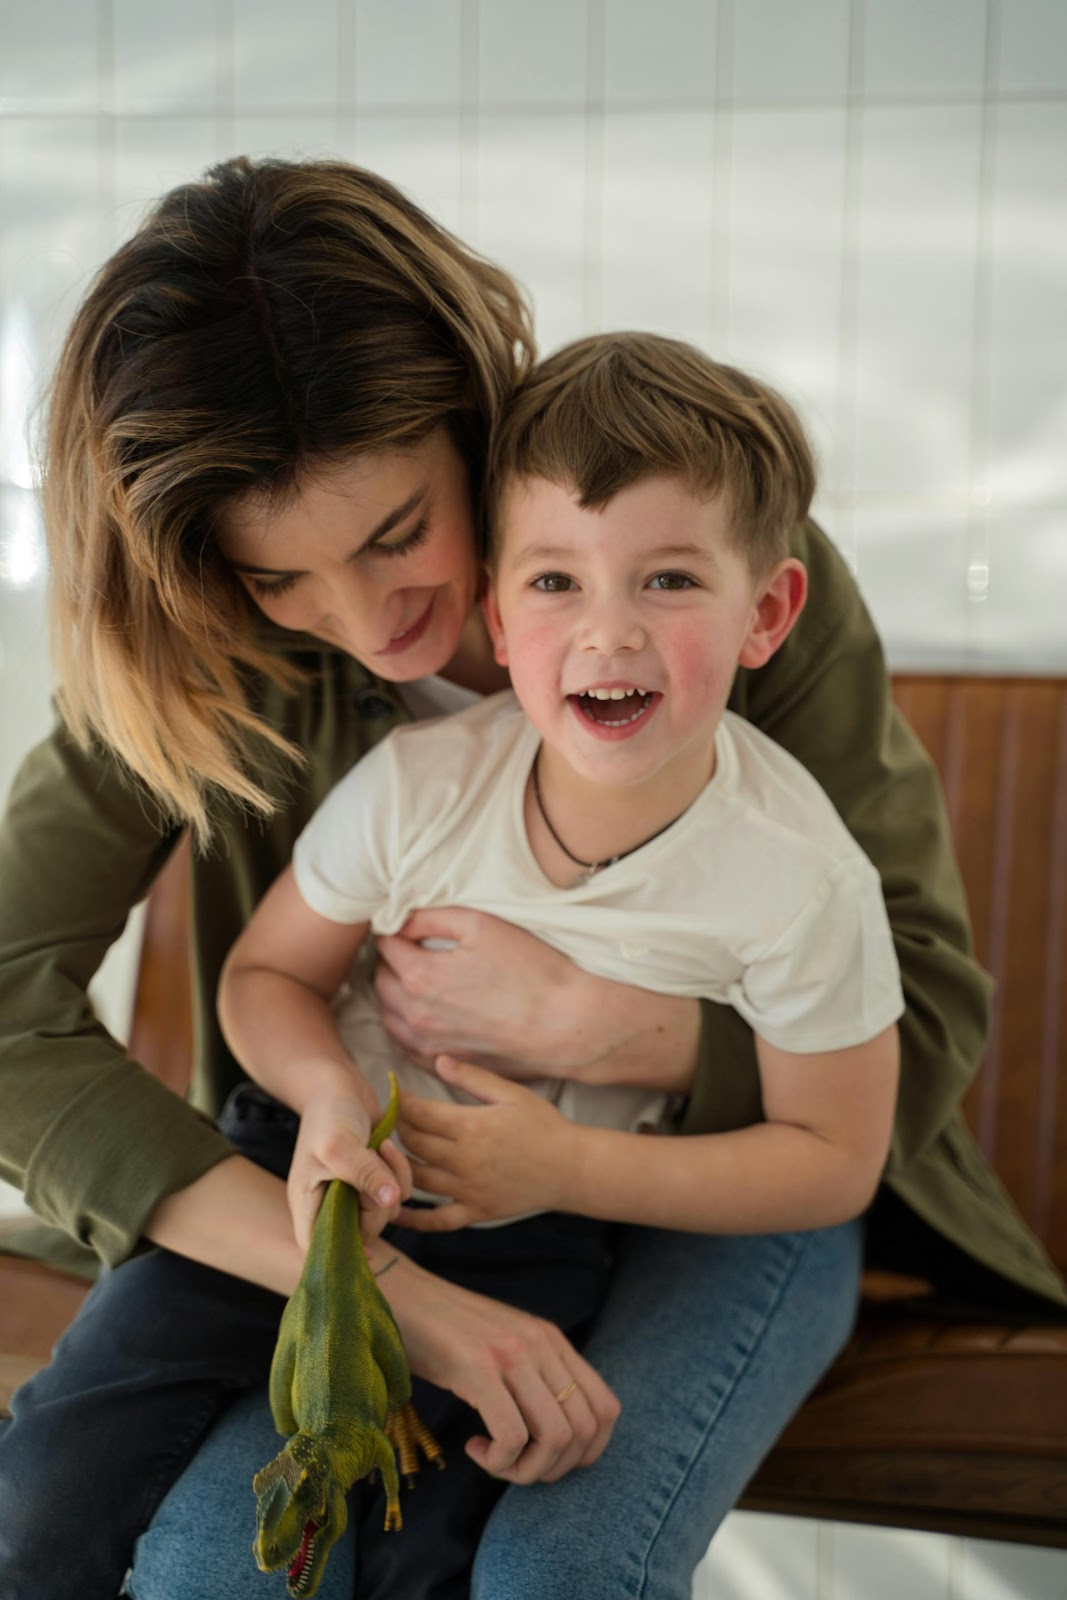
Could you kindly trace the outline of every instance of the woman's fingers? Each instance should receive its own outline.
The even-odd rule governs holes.
[[[486,1470],[508,1482],[553,1481],[574,1466],[594,1462],[605,1447],[620,1409],[615,1395],[554,1324],[443,1281],[406,1259],[404,1268],[382,1282],[403,1335],[413,1371],[460,1396],[479,1413],[487,1431],[467,1441],[468,1455]]]

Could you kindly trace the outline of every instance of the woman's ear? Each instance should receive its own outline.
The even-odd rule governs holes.
[[[738,658],[739,665],[750,668],[762,667],[779,648],[791,631],[805,604],[808,586],[806,569],[798,559],[790,557],[778,563],[760,584],[754,601],[750,627]]]
[[[494,659],[498,665],[505,667],[509,665],[504,631],[496,595],[495,582],[490,572],[480,602],[486,624],[493,646]]]

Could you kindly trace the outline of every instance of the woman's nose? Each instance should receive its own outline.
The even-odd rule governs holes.
[[[354,574],[347,573],[331,582],[328,589],[320,599],[321,613],[315,632],[330,639],[355,657],[364,658],[382,648],[388,640],[389,612],[385,599]]]

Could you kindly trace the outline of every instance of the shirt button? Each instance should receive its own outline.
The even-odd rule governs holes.
[[[394,715],[397,708],[374,689],[365,689],[357,692],[354,697],[354,706],[359,715],[368,720],[380,720]]]

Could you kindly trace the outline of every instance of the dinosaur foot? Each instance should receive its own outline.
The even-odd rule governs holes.
[[[444,1468],[445,1462],[442,1450],[435,1438],[418,1416],[413,1405],[409,1402],[389,1412],[384,1432],[397,1453],[399,1469],[409,1488],[413,1487],[415,1475],[419,1469],[419,1451],[440,1470]]]

